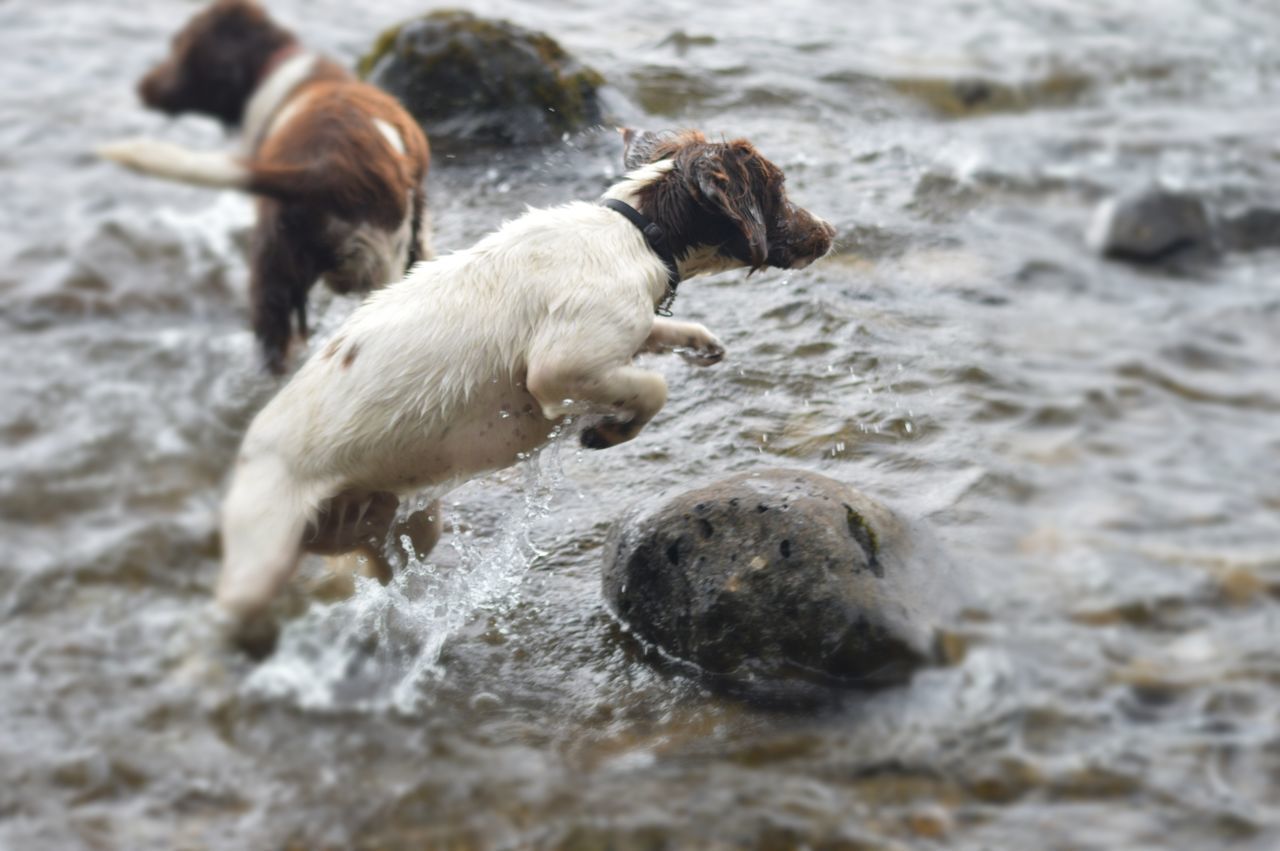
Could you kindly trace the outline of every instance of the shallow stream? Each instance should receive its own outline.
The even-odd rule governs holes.
[[[1276,849],[1280,833],[1280,252],[1240,254],[1170,275],[1098,260],[1082,242],[1092,208],[1104,196],[1157,179],[1202,193],[1220,210],[1280,199],[1280,7],[1268,0],[949,0],[757,3],[478,2],[473,9],[547,31],[611,80],[611,108],[629,123],[746,136],[787,172],[793,198],[839,226],[839,252],[801,273],[726,274],[685,284],[675,311],[718,332],[730,356],[714,370],[655,359],[672,387],[669,405],[636,442],[599,454],[562,440],[525,465],[465,486],[447,500],[451,531],[427,564],[343,602],[311,599],[265,664],[232,658],[221,672],[190,663],[191,625],[208,602],[217,564],[216,509],[240,433],[274,386],[259,374],[246,322],[244,244],[252,209],[245,199],[130,176],[92,157],[95,144],[141,133],[210,148],[225,142],[213,125],[144,113],[132,88],[194,6],[173,0],[0,2],[0,743],[0,849],[611,848]],[[599,594],[600,546],[611,520],[635,499],[762,465],[797,465],[851,482],[933,529],[964,610],[947,631],[948,660],[898,689],[850,695],[821,710],[785,711],[733,701],[652,664],[607,614]],[[524,207],[597,196],[619,173],[617,136],[600,130],[542,151],[440,156],[430,180],[437,249],[464,247]],[[310,44],[353,62],[383,27],[423,10],[421,3],[276,0],[270,6]],[[323,316],[330,328],[351,305],[336,301]]]

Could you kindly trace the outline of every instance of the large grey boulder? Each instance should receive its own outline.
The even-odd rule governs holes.
[[[602,591],[614,614],[640,639],[709,676],[712,682],[735,686],[866,684],[900,681],[931,657],[940,567],[927,547],[917,547],[916,532],[887,508],[840,482],[803,470],[771,469],[734,476],[698,489],[635,507],[614,525],[606,542]]]
[[[358,65],[362,76],[399,98],[436,143],[543,144],[602,121],[598,92],[604,78],[569,55],[550,37],[502,20],[483,19],[461,10],[439,10],[387,30]]]

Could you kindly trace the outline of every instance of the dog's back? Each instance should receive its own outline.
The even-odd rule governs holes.
[[[319,276],[337,293],[368,292],[400,278],[414,263],[430,257],[424,183],[429,163],[429,145],[420,128],[389,94],[353,79],[323,79],[301,83],[269,127],[251,160],[252,177],[248,189],[260,195],[260,227],[274,231],[262,246],[261,262],[278,270],[275,276],[295,280],[299,288],[286,305],[267,298],[254,298],[263,307],[257,321],[264,334],[288,326],[288,310],[301,311],[310,283]],[[256,276],[255,285],[274,286],[267,276]],[[294,271],[306,269],[310,278]]]

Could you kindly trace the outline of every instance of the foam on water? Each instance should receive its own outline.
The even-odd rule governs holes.
[[[533,523],[547,516],[565,478],[559,454],[561,427],[545,447],[523,458],[511,476],[498,473],[459,489],[450,501],[445,533],[436,549],[424,559],[416,558],[407,537],[399,542],[399,562],[393,579],[386,587],[371,579],[357,576],[354,596],[333,604],[317,604],[283,630],[277,651],[248,677],[243,687],[248,695],[289,702],[314,712],[348,709],[416,714],[430,702],[429,686],[443,671],[440,658],[448,640],[474,619],[485,614],[500,614],[514,604],[528,569],[543,555],[532,538]],[[496,488],[509,489],[500,498],[504,520],[491,538],[480,536],[465,521],[469,493]],[[434,496],[422,495],[403,511],[425,509]]]

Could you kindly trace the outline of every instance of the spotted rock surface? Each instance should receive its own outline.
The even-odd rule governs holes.
[[[867,684],[900,681],[929,659],[933,632],[924,613],[935,608],[927,598],[936,586],[932,558],[918,562],[913,530],[890,510],[847,485],[804,470],[770,469],[743,474],[634,508],[614,525],[606,543],[602,590],[613,612],[633,633],[668,656],[692,664],[715,681],[740,685],[787,681],[820,684]]]

